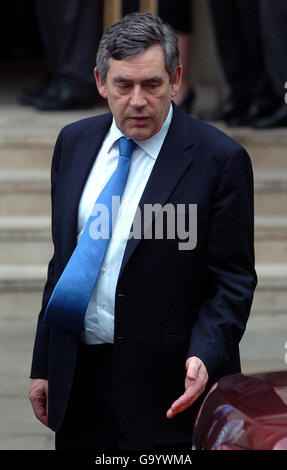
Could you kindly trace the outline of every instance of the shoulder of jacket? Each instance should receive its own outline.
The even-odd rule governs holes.
[[[112,120],[112,115],[113,114],[109,113],[102,114],[86,118],[70,123],[63,127],[61,131],[62,135],[66,137],[67,136],[75,134],[88,133],[92,132],[93,134],[102,128],[108,127]]]

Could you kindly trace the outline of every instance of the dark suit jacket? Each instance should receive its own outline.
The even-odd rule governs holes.
[[[185,361],[187,357],[194,355],[200,358],[206,366],[210,377],[209,386],[220,377],[241,371],[238,345],[246,325],[257,280],[254,267],[253,226],[253,178],[250,158],[241,146],[215,128],[183,113],[175,106],[171,125],[140,202],[140,208],[145,204],[197,204],[197,246],[191,251],[178,250],[179,239],[130,239],[127,244],[116,291],[114,348],[116,393],[119,418],[128,438],[133,442],[160,444],[190,441],[194,418],[201,401],[169,421],[165,416],[168,408],[184,391]],[[64,415],[73,379],[79,337],[76,333],[51,330],[42,322],[43,313],[53,289],[76,245],[77,235],[77,210],[80,197],[90,170],[111,123],[112,117],[110,113],[68,124],[60,133],[55,148],[52,165],[52,232],[55,251],[48,268],[48,274],[35,340],[31,378],[49,378],[49,427],[58,431]]]

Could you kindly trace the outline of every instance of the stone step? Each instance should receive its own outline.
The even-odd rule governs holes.
[[[43,169],[50,170],[53,151],[53,144],[46,142],[36,142],[30,144],[24,143],[16,143],[8,145],[0,145],[0,169],[13,169],[17,170],[22,169]]]
[[[282,169],[280,170],[258,170],[254,172],[254,181],[255,199],[254,203],[256,215],[279,215],[284,216],[286,215],[287,201],[287,169]]]
[[[285,305],[285,309],[282,313],[263,312],[259,315],[255,315],[251,313],[246,329],[240,344],[242,373],[247,373],[265,372],[279,370],[286,370],[287,366],[286,360],[287,346],[287,309]]]
[[[44,193],[46,194],[50,187],[50,171],[46,169],[8,169],[4,170],[1,170],[0,177],[0,182],[1,184],[0,189],[2,194],[9,193],[13,192],[22,194],[23,193]]]
[[[0,145],[0,168],[5,169],[15,169],[36,168],[50,169],[52,159],[54,144],[56,142],[45,143],[37,142],[26,145],[28,144],[11,144],[8,146]],[[275,169],[286,168],[286,146],[281,146],[274,142],[273,146],[255,145],[247,141],[245,146],[251,158],[254,169]]]
[[[2,265],[0,267],[0,293],[1,297],[0,308],[0,319],[7,318],[23,317],[23,318],[35,315],[35,320],[37,314],[40,310],[43,289],[46,281],[47,271],[47,265]]]
[[[0,221],[0,264],[46,264],[52,256],[52,248],[50,218],[49,216],[35,216],[31,217],[15,216],[1,216]],[[257,263],[287,263],[287,217],[261,216],[255,216],[255,254]]]
[[[272,170],[275,169],[286,168],[286,146],[279,146],[275,144],[271,146],[264,147],[264,145],[260,146],[254,146],[248,143],[246,145],[246,149],[248,152],[251,159],[253,168],[256,172],[257,169],[268,169]]]
[[[17,290],[13,291],[5,290],[1,291],[1,287],[0,290],[1,294],[0,313],[0,318],[9,320],[23,318],[25,319],[34,318],[36,323],[37,316],[40,311],[41,307],[42,293],[42,286],[41,289],[38,285],[33,289],[25,291],[23,287],[22,290]]]
[[[281,313],[286,311],[287,301],[287,264],[271,263],[264,264],[256,263],[256,269],[258,278],[258,282],[254,296],[254,299],[252,307],[252,311],[256,314],[263,312],[274,312]],[[287,333],[287,317],[286,319],[286,335]]]
[[[53,151],[53,148],[55,143],[52,139],[51,142],[35,139],[35,142],[27,143],[28,142],[20,143],[11,143],[8,145],[0,145],[0,168],[5,169],[15,169],[36,168],[50,169]],[[272,144],[266,145],[250,141],[243,142],[251,158],[254,169],[260,168],[263,169],[286,168],[286,146],[287,142],[283,145],[278,145],[275,138]],[[239,138],[238,140],[244,140]]]
[[[231,128],[220,121],[214,125],[227,134],[246,148],[251,158],[254,169],[278,169],[287,167],[286,162],[287,154],[286,150],[287,146],[287,134],[285,128],[281,128],[269,130],[257,130],[247,127]]]
[[[20,217],[0,217],[0,264],[47,264],[52,255],[52,247],[50,223],[50,217]]]
[[[227,125],[223,122],[215,123],[216,127],[226,133],[235,140],[245,147],[248,145],[255,147],[260,147],[264,148],[268,147],[273,148],[273,146],[277,146],[281,148],[286,148],[287,142],[287,136],[285,127],[275,129],[271,129],[256,130],[250,127],[237,127],[233,128]]]
[[[1,171],[0,176],[0,216],[29,215],[50,215],[50,174],[49,170],[38,169],[18,170],[9,169]]]
[[[0,178],[0,216],[13,215],[50,215],[50,171],[43,169],[16,170],[10,169],[1,171]],[[287,170],[274,171],[262,170],[255,171],[255,214],[260,216],[265,215],[286,215],[287,199]]]
[[[281,313],[286,311],[287,301],[287,264],[257,264],[256,269],[258,277],[258,284],[255,293],[252,308],[253,315],[259,315],[262,313]],[[24,293],[24,295],[35,293],[38,295],[42,290],[46,279],[47,265],[19,265],[13,264],[8,265],[0,264],[0,271],[1,311],[3,308],[3,300],[5,296],[8,300],[5,304],[5,310],[13,307],[14,297],[16,293],[20,299]],[[287,317],[286,319],[286,336],[287,334]],[[8,306],[10,301],[11,307]]]
[[[47,271],[47,266],[41,265],[6,265],[0,264],[0,292],[19,292],[36,291],[43,288]]]
[[[273,370],[280,370],[287,367],[284,361],[286,357],[287,327],[287,266],[271,266],[258,265],[257,270],[259,281],[256,291],[254,302],[246,330],[240,345],[242,367],[243,373],[249,373]],[[0,290],[1,294],[0,313],[1,324],[14,322],[18,326],[20,320],[23,325],[31,325],[31,338],[35,333],[36,324],[38,314],[41,308],[42,292],[46,278],[47,266],[2,266],[0,268]]]
[[[278,266],[257,266],[259,282],[255,295],[255,299],[245,333],[240,344],[242,368],[244,373],[286,369],[285,359],[287,350],[287,265],[279,271]],[[0,268],[0,290],[1,294],[0,313],[0,321],[2,326],[9,323],[11,329],[11,322],[19,326],[19,322],[23,325],[28,325],[31,330],[31,338],[34,336],[38,314],[41,308],[42,292],[46,276],[46,266],[2,266]],[[259,299],[263,292],[264,298]]]
[[[287,263],[287,216],[255,216],[255,255],[256,263]]]
[[[26,119],[30,124],[25,127],[22,119],[20,128],[15,132],[11,132],[10,128],[3,129],[3,132],[0,137],[0,168],[50,168],[51,159],[57,134],[64,125],[75,120],[92,115],[107,111],[106,107],[93,110],[91,113],[64,113],[60,117],[57,113],[41,116],[40,123],[38,116],[30,110],[25,110],[27,115]],[[287,134],[285,128],[259,131],[248,127],[236,128],[231,128],[221,122],[211,123],[229,135],[245,147],[249,153],[255,168],[269,169],[282,168],[286,168],[286,158]],[[33,133],[33,129],[37,129],[37,133]]]
[[[255,190],[259,193],[268,193],[287,192],[287,169],[282,168],[277,170],[257,170],[254,175],[254,182]]]
[[[284,359],[286,352],[287,330],[286,325],[287,311],[286,309],[282,312],[274,313],[272,311],[256,313],[252,312],[249,319],[245,333],[240,344],[242,371],[245,373],[251,373],[275,370],[281,370],[287,367]],[[17,340],[23,336],[23,331],[28,328],[29,330],[29,341],[26,346],[27,354],[30,359],[31,351],[31,346],[35,332],[38,314],[41,308],[42,291],[38,290],[6,292],[1,293],[0,313],[1,331],[5,333],[5,338],[9,335],[14,338],[16,330]],[[13,335],[11,336],[11,324],[13,329]],[[1,343],[3,347],[3,336]],[[7,347],[5,342],[5,352]]]

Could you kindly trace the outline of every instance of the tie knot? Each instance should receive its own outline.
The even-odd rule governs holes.
[[[131,158],[132,153],[136,145],[134,141],[126,138],[125,137],[121,137],[119,140],[119,152],[120,156],[124,156],[128,158]]]

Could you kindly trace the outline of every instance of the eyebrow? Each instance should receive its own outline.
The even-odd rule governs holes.
[[[158,76],[154,76],[141,81],[144,83],[162,83],[163,81],[162,77]],[[113,80],[113,84],[124,83],[128,83],[132,84],[134,80],[130,80],[124,77],[118,76],[120,77],[115,77]]]
[[[124,82],[127,83],[132,83],[132,80],[129,80],[123,77],[117,77],[113,79],[113,83],[115,84]]]
[[[154,77],[149,78],[145,80],[142,81],[144,82],[153,82],[162,83],[163,81],[162,77],[158,76],[154,76]]]

